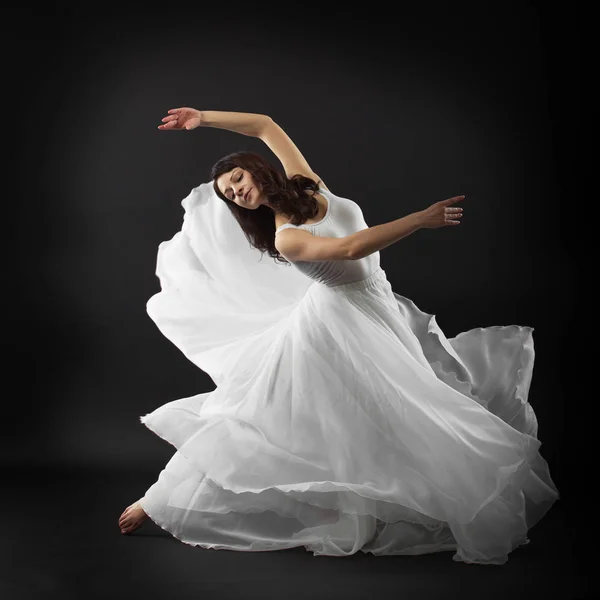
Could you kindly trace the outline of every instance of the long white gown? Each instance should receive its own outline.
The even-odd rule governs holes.
[[[159,246],[156,272],[162,289],[147,302],[147,311],[162,333],[190,360],[213,379],[215,390],[166,403],[139,420],[177,450],[140,502],[151,520],[181,541],[206,548],[245,551],[268,551],[302,546],[315,555],[345,556],[361,551],[381,555],[454,551],[454,561],[501,565],[513,549],[529,542],[527,531],[541,519],[559,496],[540,451],[536,416],[527,399],[534,365],[533,328],[519,325],[479,327],[447,339],[433,316],[422,311],[410,300],[394,292],[379,264],[379,252],[357,261],[281,264],[252,247],[223,201],[215,195],[210,183],[203,183],[183,199],[184,219],[181,231]],[[314,225],[300,225],[316,235],[339,237],[368,227],[357,203],[320,188],[329,205],[324,219]]]

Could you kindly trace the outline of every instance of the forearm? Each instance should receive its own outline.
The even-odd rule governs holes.
[[[262,114],[205,110],[201,111],[201,126],[225,129],[248,136],[259,137],[265,126],[271,119],[267,116]]]
[[[353,260],[357,260],[365,257],[388,246],[413,233],[422,227],[420,213],[416,212],[396,220],[371,227],[354,233],[349,236],[351,247],[351,255]]]

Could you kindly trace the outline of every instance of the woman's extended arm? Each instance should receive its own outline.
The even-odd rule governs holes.
[[[162,119],[164,124],[157,127],[162,130],[192,130],[199,126],[225,129],[248,136],[260,137],[267,123],[271,121],[270,117],[262,114],[206,110],[201,111],[187,107],[168,110],[168,116]]]
[[[462,208],[450,207],[448,206],[464,199],[463,195],[438,202],[421,211],[416,212],[395,220],[358,231],[348,236],[350,251],[353,260],[358,260],[385,248],[422,228],[438,228],[443,226],[460,224],[459,220],[462,215]]]

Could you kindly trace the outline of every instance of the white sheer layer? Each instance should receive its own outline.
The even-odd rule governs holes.
[[[210,184],[202,184],[182,202],[185,212],[182,230],[159,247],[157,270],[162,289],[148,301],[147,311],[164,335],[214,380],[215,390],[170,402],[139,418],[148,428],[175,447],[175,453],[140,502],[155,523],[185,543],[216,549],[263,551],[303,546],[315,554],[342,556],[361,551],[376,554],[417,554],[453,550],[453,560],[502,565],[510,552],[528,541],[527,531],[540,520],[559,496],[540,451],[535,414],[527,399],[534,366],[533,328],[516,325],[475,328],[448,340],[432,316],[422,311],[409,299],[395,293],[380,266],[365,280],[332,287],[313,282],[290,265],[279,264],[251,247],[224,203],[213,194]]]

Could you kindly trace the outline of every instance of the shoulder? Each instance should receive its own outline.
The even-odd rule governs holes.
[[[305,230],[296,225],[289,223],[283,223],[276,228],[276,233],[275,231],[276,236],[280,233],[286,230],[298,230],[303,231]]]
[[[277,237],[281,232],[288,231],[286,232],[292,231],[303,232],[312,235],[312,234],[303,224],[297,225],[287,222],[283,222],[278,225],[276,224],[275,236]]]
[[[298,252],[307,242],[309,237],[314,237],[310,231],[299,226],[288,223],[286,223],[277,229],[275,233],[274,246],[280,254],[290,262],[294,262]]]

